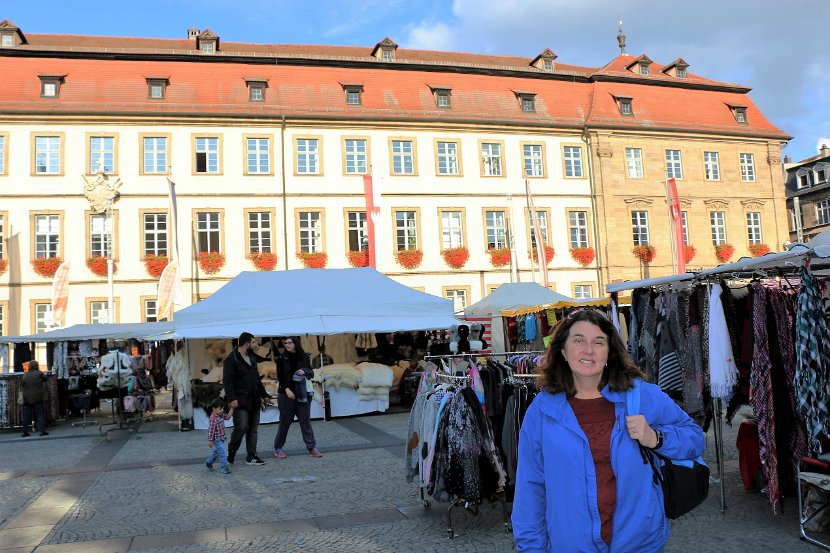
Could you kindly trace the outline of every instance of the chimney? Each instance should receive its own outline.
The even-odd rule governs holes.
[[[827,144],[822,144],[820,148],[820,153],[821,157],[828,158],[830,158],[830,146],[829,148]]]
[[[784,162],[785,164],[789,164],[792,163],[791,156],[789,155],[785,155],[784,158]]]
[[[195,40],[198,36],[200,34],[200,30],[196,28],[188,28],[187,33],[188,39]]]

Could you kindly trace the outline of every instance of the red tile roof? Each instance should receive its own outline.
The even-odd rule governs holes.
[[[691,74],[684,80],[661,73],[663,66],[653,63],[651,76],[640,76],[624,68],[638,58],[621,54],[600,70],[556,63],[553,74],[530,66],[531,58],[401,49],[396,50],[394,63],[371,58],[372,47],[287,45],[270,45],[222,42],[221,53],[205,56],[196,51],[194,40],[28,34],[28,44],[0,51],[0,113],[16,112],[154,114],[315,117],[486,122],[560,127],[590,125],[657,128],[789,138],[762,116],[747,95],[748,88],[711,81]],[[39,74],[67,74],[58,99],[41,99]],[[165,100],[148,100],[146,78],[159,75],[170,76]],[[269,83],[264,102],[250,103],[246,82],[253,74]],[[452,109],[438,109],[430,86],[437,82],[452,89]],[[343,83],[363,83],[362,106],[346,106]],[[524,113],[513,90],[527,91],[536,95],[536,113]],[[612,95],[633,97],[634,117],[621,117]],[[748,125],[737,124],[727,105],[747,105]],[[276,58],[276,63],[255,63],[259,57]]]

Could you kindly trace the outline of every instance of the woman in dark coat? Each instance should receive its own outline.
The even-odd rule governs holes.
[[[306,392],[306,379],[311,379],[313,375],[308,354],[302,348],[299,337],[288,337],[283,340],[284,352],[276,359],[278,383],[278,404],[280,416],[279,426],[274,443],[274,455],[278,460],[288,457],[283,450],[288,431],[296,416],[299,422],[302,433],[303,440],[311,456],[316,457],[323,457],[317,448],[313,431],[310,422],[310,405],[311,399]]]
[[[33,431],[39,431],[41,437],[49,434],[45,430],[45,403],[47,395],[47,386],[46,375],[39,370],[39,363],[35,360],[29,361],[29,369],[24,374],[21,380],[21,384],[23,395],[23,437],[30,436],[29,427],[31,425]]]

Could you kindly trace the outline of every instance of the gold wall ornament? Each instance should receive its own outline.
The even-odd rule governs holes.
[[[120,178],[116,178],[113,182],[109,177],[102,169],[99,169],[94,178],[90,180],[83,174],[84,184],[84,195],[95,213],[101,213],[105,212],[109,205],[117,200],[122,182]]]

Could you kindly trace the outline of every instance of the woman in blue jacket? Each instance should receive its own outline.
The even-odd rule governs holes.
[[[515,544],[517,552],[607,553],[645,553],[662,551],[670,533],[664,512],[662,490],[654,481],[651,466],[644,463],[637,442],[671,458],[688,459],[700,456],[704,448],[704,436],[701,429],[657,386],[643,382],[640,388],[640,415],[626,417],[626,393],[635,379],[645,376],[632,362],[618,333],[609,320],[595,309],[576,310],[557,326],[542,364],[541,391],[528,408],[520,432],[516,486],[512,517]]]

